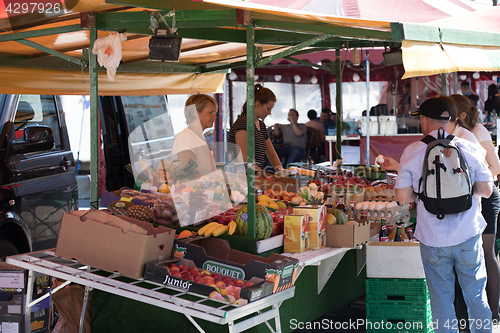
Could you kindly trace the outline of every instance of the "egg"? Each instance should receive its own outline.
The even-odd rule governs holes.
[[[377,203],[378,202],[370,202],[368,206],[368,209],[371,210],[375,210]]]
[[[376,160],[378,164],[383,164],[384,162],[384,156],[380,154],[380,155],[377,156]]]

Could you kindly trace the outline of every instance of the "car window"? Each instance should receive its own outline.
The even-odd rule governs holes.
[[[54,96],[50,95],[21,95],[19,101],[16,111],[14,122],[16,139],[22,138],[24,134],[24,128],[31,125],[44,125],[49,127],[52,129],[55,141],[53,150],[61,150],[62,148],[60,132],[59,119],[56,109],[56,106]]]

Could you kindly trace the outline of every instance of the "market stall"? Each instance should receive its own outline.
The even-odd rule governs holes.
[[[21,23],[12,24],[13,33],[0,34],[0,42],[8,48],[18,42],[38,50],[34,51],[23,46],[3,58],[1,70],[12,73],[14,66],[24,65],[15,91],[46,93],[44,81],[37,82],[38,90],[30,86],[31,76],[37,73],[40,80],[58,74],[74,83],[70,85],[63,80],[51,81],[50,91],[67,92],[62,88],[73,87],[68,93],[90,93],[92,116],[92,202],[97,202],[97,94],[131,94],[129,79],[134,81],[133,85],[150,90],[152,85],[161,85],[156,91],[195,91],[209,81],[212,85],[206,90],[219,91],[224,74],[216,73],[243,64],[247,65],[248,100],[253,102],[254,68],[287,56],[319,49],[369,48],[375,46],[397,46],[404,38],[400,34],[400,24],[387,21],[375,21],[314,14],[252,5],[247,3],[225,1],[201,2],[170,1],[162,5],[130,2],[125,4],[138,9],[131,9],[108,3],[82,3],[58,22],[38,21],[39,17],[29,17]],[[304,320],[311,320],[364,292],[363,255],[355,266],[356,251],[350,250],[341,259],[339,253],[333,250],[331,260],[325,256],[303,260],[303,269],[295,285],[295,297],[283,302],[281,309],[282,322],[294,316]],[[147,40],[151,35],[151,14],[143,10],[163,7],[160,14],[186,41],[179,63],[153,63],[145,61],[148,51]],[[102,75],[98,75],[97,58],[89,53],[98,37],[106,37],[104,31],[122,32],[128,35],[128,42],[122,42],[123,60],[115,77],[116,85],[104,82]],[[248,238],[256,238],[258,196],[255,189],[253,126],[248,127],[249,158],[247,166]],[[340,52],[336,52],[336,64],[329,69],[341,78]],[[279,302],[292,294],[289,288],[268,297],[274,297]],[[84,42],[71,38],[64,45],[58,36],[66,34],[73,37],[77,32]],[[1,92],[12,92],[11,80],[7,80],[0,85]],[[137,79],[143,79],[151,85],[145,85],[127,77],[129,72],[134,72]],[[52,54],[48,62],[39,61],[40,51]],[[127,317],[140,312],[138,307],[132,302]],[[342,115],[342,98],[337,94],[337,112]],[[380,177],[379,170],[369,170],[369,176]],[[387,188],[376,190],[372,187],[372,192],[384,192],[388,198]],[[253,104],[248,105],[248,115],[253,117]],[[74,81],[81,81],[83,76],[88,84],[76,85]],[[91,66],[88,77],[82,75],[82,70],[87,72],[87,65]],[[174,78],[168,83],[161,83],[161,78]],[[101,84],[112,88],[105,92],[100,89]],[[341,80],[337,80],[337,92],[341,92]],[[342,248],[350,249],[362,244],[351,244]],[[305,310],[297,315],[297,303]],[[321,280],[323,287],[318,290],[318,283],[310,283]],[[341,137],[338,131],[336,144],[340,145]],[[144,90],[134,90],[136,94],[144,94]],[[316,267],[311,266],[318,261],[323,263]],[[310,200],[309,204],[324,203]],[[61,72],[60,68],[67,68],[68,72]],[[339,285],[350,286],[340,290]],[[39,269],[27,264],[31,270]],[[251,302],[240,309],[252,306]],[[31,28],[25,28],[31,22]]]

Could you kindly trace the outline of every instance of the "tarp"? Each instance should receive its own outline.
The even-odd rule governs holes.
[[[421,39],[435,39],[435,42],[429,41],[416,40],[419,36],[404,37],[402,44],[403,62],[405,70],[404,78],[431,75],[441,73],[461,72],[466,71],[474,72],[479,71],[498,71],[500,67],[500,49],[498,45],[500,38],[500,26],[498,22],[500,15],[500,7],[496,6],[454,17],[433,21],[426,25],[437,28],[431,34]],[[487,33],[489,37],[480,41],[473,40],[476,33]],[[454,37],[452,41],[440,41],[440,39]]]
[[[196,74],[191,73],[179,74],[127,73],[116,74],[114,82],[108,82],[106,73],[99,72],[98,94],[103,96],[140,95],[157,95],[205,93],[221,93],[225,79],[225,74],[218,73]],[[79,73],[74,71],[62,71],[38,69],[30,69],[6,67],[0,67],[1,86],[0,93],[10,94],[85,95],[90,95],[90,85],[88,75],[83,76]]]
[[[417,42],[403,40],[402,45],[403,61],[405,72],[403,79],[420,76],[428,76],[441,73],[447,73],[469,71],[469,72],[484,71],[498,71],[500,68],[500,48],[496,47],[486,47],[466,45],[457,45],[449,44],[439,45],[439,43]]]

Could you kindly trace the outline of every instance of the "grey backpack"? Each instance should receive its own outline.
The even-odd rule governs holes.
[[[422,200],[427,211],[437,216],[438,219],[443,219],[445,215],[461,213],[471,208],[474,194],[467,164],[456,142],[456,137],[450,134],[444,139],[444,131],[442,128],[438,130],[438,138],[429,135],[420,140],[428,145],[427,146],[423,167],[422,177],[419,183],[419,189],[418,198]]]

